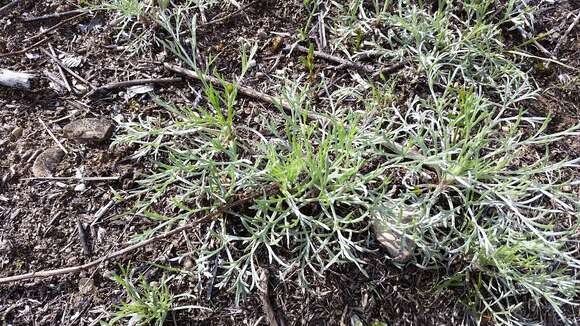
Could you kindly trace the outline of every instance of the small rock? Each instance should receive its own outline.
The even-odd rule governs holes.
[[[22,128],[18,126],[12,130],[11,135],[12,139],[16,140],[23,136],[23,128]]]
[[[39,155],[34,162],[32,168],[32,172],[35,177],[50,177],[55,170],[58,165],[63,158],[65,153],[61,149],[57,147],[53,147],[46,150]]]
[[[404,263],[410,260],[413,256],[413,249],[415,244],[410,238],[391,228],[384,222],[388,219],[400,219],[399,222],[408,224],[414,215],[420,214],[420,212],[410,206],[403,209],[393,205],[385,204],[373,213],[374,217],[371,221],[371,225],[378,243],[387,250],[389,256],[395,261],[400,263]]]
[[[86,190],[86,185],[83,183],[79,183],[81,184],[77,184],[74,189],[77,192],[82,192]]]
[[[79,290],[80,294],[85,295],[90,293],[95,289],[94,282],[91,278],[81,278],[79,281]]]
[[[183,262],[183,267],[186,269],[191,269],[193,266],[193,262],[191,258],[187,257],[186,257]]]
[[[113,126],[111,122],[105,119],[95,118],[86,118],[84,119],[76,120],[66,125],[63,129],[63,133],[66,138],[73,139],[80,142],[101,142],[106,140],[112,135]]]

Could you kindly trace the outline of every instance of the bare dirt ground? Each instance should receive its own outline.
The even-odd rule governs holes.
[[[81,264],[121,248],[129,239],[129,235],[148,227],[148,222],[130,213],[132,199],[113,205],[116,194],[124,194],[131,189],[143,168],[140,163],[129,159],[133,149],[109,146],[115,133],[102,143],[82,143],[62,137],[63,127],[71,121],[91,117],[132,119],[137,112],[157,115],[150,96],[141,93],[129,99],[124,89],[91,98],[65,91],[58,93],[46,77],[39,80],[31,92],[0,87],[0,277],[41,270]],[[273,308],[287,324],[332,325],[349,325],[357,319],[366,324],[385,320],[390,325],[457,325],[464,311],[452,299],[453,293],[435,293],[432,273],[410,267],[400,270],[384,260],[379,252],[368,257],[369,273],[364,275],[354,267],[337,268],[306,290],[292,284],[271,280],[271,295]],[[51,46],[59,58],[79,59],[79,64],[71,69],[87,81],[88,85],[76,79],[68,78],[80,90],[119,81],[143,78],[176,77],[157,63],[167,54],[156,44],[144,55],[129,57],[113,43],[114,31],[106,25],[110,20],[106,13],[86,14],[63,24],[54,31],[30,40],[41,31],[61,22],[62,18],[27,23],[23,18],[75,9],[68,0],[23,1],[0,16],[0,68],[60,76],[56,64],[42,49],[49,50]],[[131,261],[145,271],[150,270],[146,261],[163,262],[184,250],[185,243],[175,238],[138,251],[120,259],[80,273],[0,285],[0,321],[5,325],[93,325],[113,305],[119,302],[119,288],[107,277],[119,264]],[[199,46],[209,53],[220,54],[220,72],[226,74],[238,68],[239,47],[229,39],[241,36],[258,41],[261,47],[256,58],[257,64],[247,82],[253,88],[265,91],[273,80],[267,76],[276,59],[271,52],[272,32],[293,34],[304,18],[294,0],[283,2],[269,0],[256,2],[234,17],[198,30]],[[555,118],[549,128],[559,131],[580,121],[580,88],[561,88],[561,78],[577,78],[576,72],[558,65],[535,68],[537,81],[543,89],[539,101],[532,103],[528,109],[534,112],[552,114]],[[199,295],[213,311],[193,314],[177,313],[169,319],[179,325],[256,324],[263,315],[258,294],[252,294],[238,306],[234,306],[231,294],[216,291]],[[563,1],[545,10],[536,23],[537,33],[555,29],[561,32],[539,41],[546,49],[552,50],[580,10],[580,5],[571,1]],[[42,151],[56,145],[48,130],[55,135],[69,151],[53,173],[64,180],[34,180],[31,169],[36,158]],[[580,68],[580,25],[577,25],[560,46],[558,59],[569,66]],[[197,100],[189,87],[200,88],[194,81],[156,87],[156,92],[186,104]],[[580,155],[579,139],[566,139],[552,150],[568,155]],[[264,105],[244,99],[240,106],[244,108],[240,120],[248,119]],[[79,223],[85,226],[90,240],[90,253],[84,252],[79,236]],[[297,59],[283,57],[277,66],[290,69],[298,63]],[[98,179],[84,182],[67,178],[79,175]],[[46,38],[44,43],[21,53],[16,52]],[[177,287],[195,286],[184,278]],[[543,55],[531,46],[529,51]],[[530,59],[530,67],[538,63]],[[208,17],[220,14],[209,12]]]

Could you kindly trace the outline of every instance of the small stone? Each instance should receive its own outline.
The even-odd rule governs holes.
[[[32,168],[32,172],[35,177],[51,177],[56,168],[63,158],[65,153],[61,149],[57,147],[53,147],[46,150],[39,155],[34,162]]]
[[[102,274],[103,278],[108,279],[112,279],[115,274],[115,273],[110,270],[104,270]]]
[[[101,142],[106,140],[112,135],[113,126],[111,122],[105,119],[97,118],[86,118],[84,119],[76,120],[66,125],[63,129],[63,133],[66,138],[73,139],[80,142]]]
[[[563,186],[562,190],[565,192],[570,192],[572,191],[572,187],[570,185],[567,185]]]
[[[23,128],[22,128],[18,126],[12,130],[11,135],[12,139],[16,140],[23,136]]]
[[[193,262],[191,258],[187,257],[186,257],[183,262],[183,267],[186,269],[191,269],[193,266]]]
[[[86,190],[86,185],[83,183],[79,183],[81,184],[77,184],[74,189],[77,192],[82,192]]]
[[[81,278],[79,281],[79,290],[80,294],[85,295],[90,294],[95,289],[94,282],[91,278]]]

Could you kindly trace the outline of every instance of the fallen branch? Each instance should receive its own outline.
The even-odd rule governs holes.
[[[215,18],[212,20],[208,22],[199,24],[198,27],[205,27],[224,21],[236,16],[244,11],[248,8],[253,5],[258,1],[254,0],[244,6],[229,14],[223,17],[216,19]]]
[[[206,27],[225,21],[231,18],[240,14],[244,11],[249,7],[253,5],[258,1],[254,0],[242,7],[231,13],[226,15],[226,16],[219,18],[213,17],[213,19],[207,22],[203,23],[199,23],[197,24],[197,28]],[[185,30],[179,33],[180,36],[187,34],[190,31],[186,30]]]
[[[72,92],[72,88],[62,68],[58,65],[56,65],[58,71],[61,77],[62,81],[62,83],[64,86],[68,91],[68,92]],[[49,42],[48,46],[51,54],[56,57],[56,54],[51,44]]]
[[[69,181],[76,180],[86,182],[112,181],[120,180],[120,176],[113,176],[111,177],[34,177],[21,179],[21,180],[28,181]]]
[[[400,63],[387,67],[378,69],[371,65],[367,65],[354,62],[320,51],[313,51],[313,55],[318,58],[335,63],[339,65],[337,68],[343,68],[341,67],[349,68],[373,74],[382,73],[391,73],[400,69],[404,67],[404,63]],[[282,51],[288,53],[290,53],[295,50],[302,53],[309,53],[309,48],[299,45],[289,46],[285,47]]]
[[[243,95],[282,108],[286,113],[291,114],[293,110],[291,106],[287,103],[279,99],[269,95],[252,89],[248,87],[238,85],[238,92]],[[179,66],[167,63],[164,63],[165,68],[172,71],[183,75],[189,78],[194,79],[200,81],[207,81],[213,85],[221,88],[224,86],[218,78],[183,68]],[[315,115],[311,118],[316,119]]]
[[[91,249],[89,240],[89,236],[86,229],[85,228],[80,220],[77,220],[77,227],[79,236],[79,240],[80,240],[84,255],[89,256],[91,255]]]
[[[5,53],[0,54],[0,58],[12,56],[16,55],[23,54],[36,47],[44,43],[50,39],[50,36],[49,36],[23,49],[17,51]]]
[[[41,124],[47,132],[49,135],[55,142],[58,146],[64,153],[68,155],[68,151],[66,149],[62,144],[56,137],[44,122],[39,116],[38,119]]]
[[[269,294],[269,274],[268,270],[264,268],[261,272],[260,277],[260,288],[259,295],[262,302],[262,306],[265,314],[268,325],[273,326],[278,326],[279,324],[276,319],[275,314],[270,301]]]
[[[527,43],[531,42],[536,48],[545,54],[553,59],[555,59],[555,57],[542,45],[538,42],[536,38],[533,37],[522,28],[517,26],[517,30],[524,39],[529,41],[525,43]]]
[[[54,62],[76,79],[80,81],[88,86],[92,89],[96,89],[96,87],[79,75],[77,74],[61,62],[57,57],[53,55],[45,49],[41,48],[41,51],[51,58]]]
[[[22,89],[27,90],[31,90],[31,82],[35,77],[34,75],[26,73],[17,72],[9,70],[4,69],[0,69],[0,85],[12,88]]]
[[[168,84],[177,83],[183,81],[183,78],[155,78],[151,79],[141,79],[124,81],[112,83],[102,86],[96,88],[85,95],[87,97],[92,95],[96,93],[103,93],[111,91],[116,89],[146,84]]]
[[[24,22],[30,22],[44,20],[53,19],[62,17],[67,16],[83,13],[85,13],[85,10],[77,9],[78,10],[73,10],[64,12],[49,14],[41,16],[26,17],[21,19]]]
[[[569,35],[574,28],[578,23],[580,20],[580,12],[579,12],[574,20],[568,28],[564,34],[559,40],[553,51],[553,57],[557,57],[561,46],[567,39]]]
[[[40,271],[23,274],[0,278],[0,284],[36,278],[43,278],[60,275],[73,273],[82,271],[98,265],[102,263],[124,255],[153,243],[157,243],[161,240],[212,220],[216,218],[226,211],[254,200],[265,192],[257,192],[244,197],[211,212],[206,215],[191,222],[164,233],[158,235],[138,243],[134,244],[82,265],[75,266],[51,270]],[[277,184],[273,184],[263,190],[267,193],[277,192],[279,188]]]
[[[44,35],[57,29],[63,25],[69,22],[77,19],[87,14],[88,13],[84,12],[80,14],[70,18],[68,18],[41,32],[25,40],[25,42],[28,42],[39,38]]]
[[[15,0],[11,2],[0,8],[0,17],[2,16],[7,12],[17,5],[20,0]]]

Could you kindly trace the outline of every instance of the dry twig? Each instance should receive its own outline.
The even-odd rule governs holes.
[[[79,235],[79,239],[81,243],[83,251],[83,252],[86,256],[90,256],[91,252],[91,250],[89,242],[88,234],[83,224],[80,220],[77,220],[77,227]]]
[[[244,86],[238,85],[238,92],[243,95],[272,105],[281,107],[286,113],[291,114],[293,110],[291,106],[287,103],[279,99],[269,95],[252,89]],[[215,77],[189,70],[173,64],[164,63],[165,68],[169,70],[173,71],[195,80],[202,81],[207,81],[213,85],[219,87],[223,87],[222,81]],[[316,119],[317,117],[313,115],[312,117],[308,117],[312,119]]]
[[[313,55],[318,58],[331,62],[335,63],[339,65],[337,68],[353,68],[353,69],[373,74],[380,73],[391,73],[400,69],[404,67],[404,63],[400,63],[387,67],[378,69],[371,65],[367,65],[354,62],[320,51],[313,51]],[[309,53],[309,48],[299,45],[285,47],[282,51],[288,53],[289,53],[295,50],[304,53]]]
[[[262,306],[268,323],[271,326],[277,326],[279,325],[276,319],[275,314],[270,301],[269,294],[269,273],[267,269],[263,268],[260,275],[260,288],[259,295],[262,302]]]
[[[580,11],[579,11],[576,17],[564,34],[559,40],[553,51],[553,57],[557,57],[561,46],[567,39],[569,35],[574,28],[578,23],[580,20]]]
[[[0,8],[0,17],[5,14],[5,12],[9,11],[10,10],[18,4],[19,0],[15,0],[11,2]]]
[[[39,121],[45,129],[53,140],[55,141],[58,146],[64,153],[68,155],[68,151],[66,149],[47,126],[44,122],[39,116],[38,119]]]
[[[277,184],[273,184],[265,188],[264,192],[255,192],[213,211],[198,219],[169,231],[150,238],[141,242],[131,245],[85,264],[69,267],[51,270],[46,270],[11,276],[0,278],[0,284],[36,278],[43,278],[60,275],[73,273],[89,269],[102,263],[124,255],[153,243],[157,243],[161,240],[212,220],[216,218],[228,210],[237,207],[254,200],[265,193],[270,193],[277,192],[279,188]]]
[[[51,58],[51,59],[63,69],[73,76],[76,79],[82,82],[88,86],[92,89],[95,89],[96,87],[79,75],[77,74],[61,62],[57,57],[53,55],[45,49],[41,49],[41,51]]]
[[[115,89],[129,87],[138,85],[149,84],[167,84],[178,83],[184,80],[181,78],[154,78],[150,79],[141,79],[124,81],[112,83],[102,86],[95,88],[84,96],[90,96],[96,93],[101,93],[108,92]]]
[[[73,10],[64,12],[49,14],[41,16],[26,17],[21,19],[24,22],[31,22],[36,21],[45,20],[63,17],[78,14],[85,13],[85,11],[80,9],[76,9],[78,10]]]
[[[243,12],[243,11],[257,2],[257,0],[254,0],[244,6],[233,12],[223,17],[218,19],[214,19],[206,23],[199,24],[198,28],[199,27],[204,27],[218,23],[229,19]]]
[[[58,70],[63,82],[63,84],[68,91],[71,92],[72,92],[72,88],[61,67],[57,64],[56,63],[57,70]],[[49,42],[48,47],[49,45],[49,49],[52,55],[56,57],[56,54],[51,44]]]
[[[68,18],[43,31],[25,40],[25,42],[28,42],[36,39],[39,38],[44,35],[57,29],[63,25],[69,22],[77,19],[88,14],[85,12],[70,18]]]
[[[0,58],[12,56],[16,55],[23,54],[32,49],[33,49],[49,40],[51,37],[49,36],[23,49],[17,51],[5,53],[1,53],[0,56]]]
[[[21,180],[30,181],[30,180],[35,181],[62,181],[81,180],[84,182],[88,182],[111,181],[115,181],[120,179],[120,177],[118,176],[114,176],[110,177],[34,177],[21,179]]]

